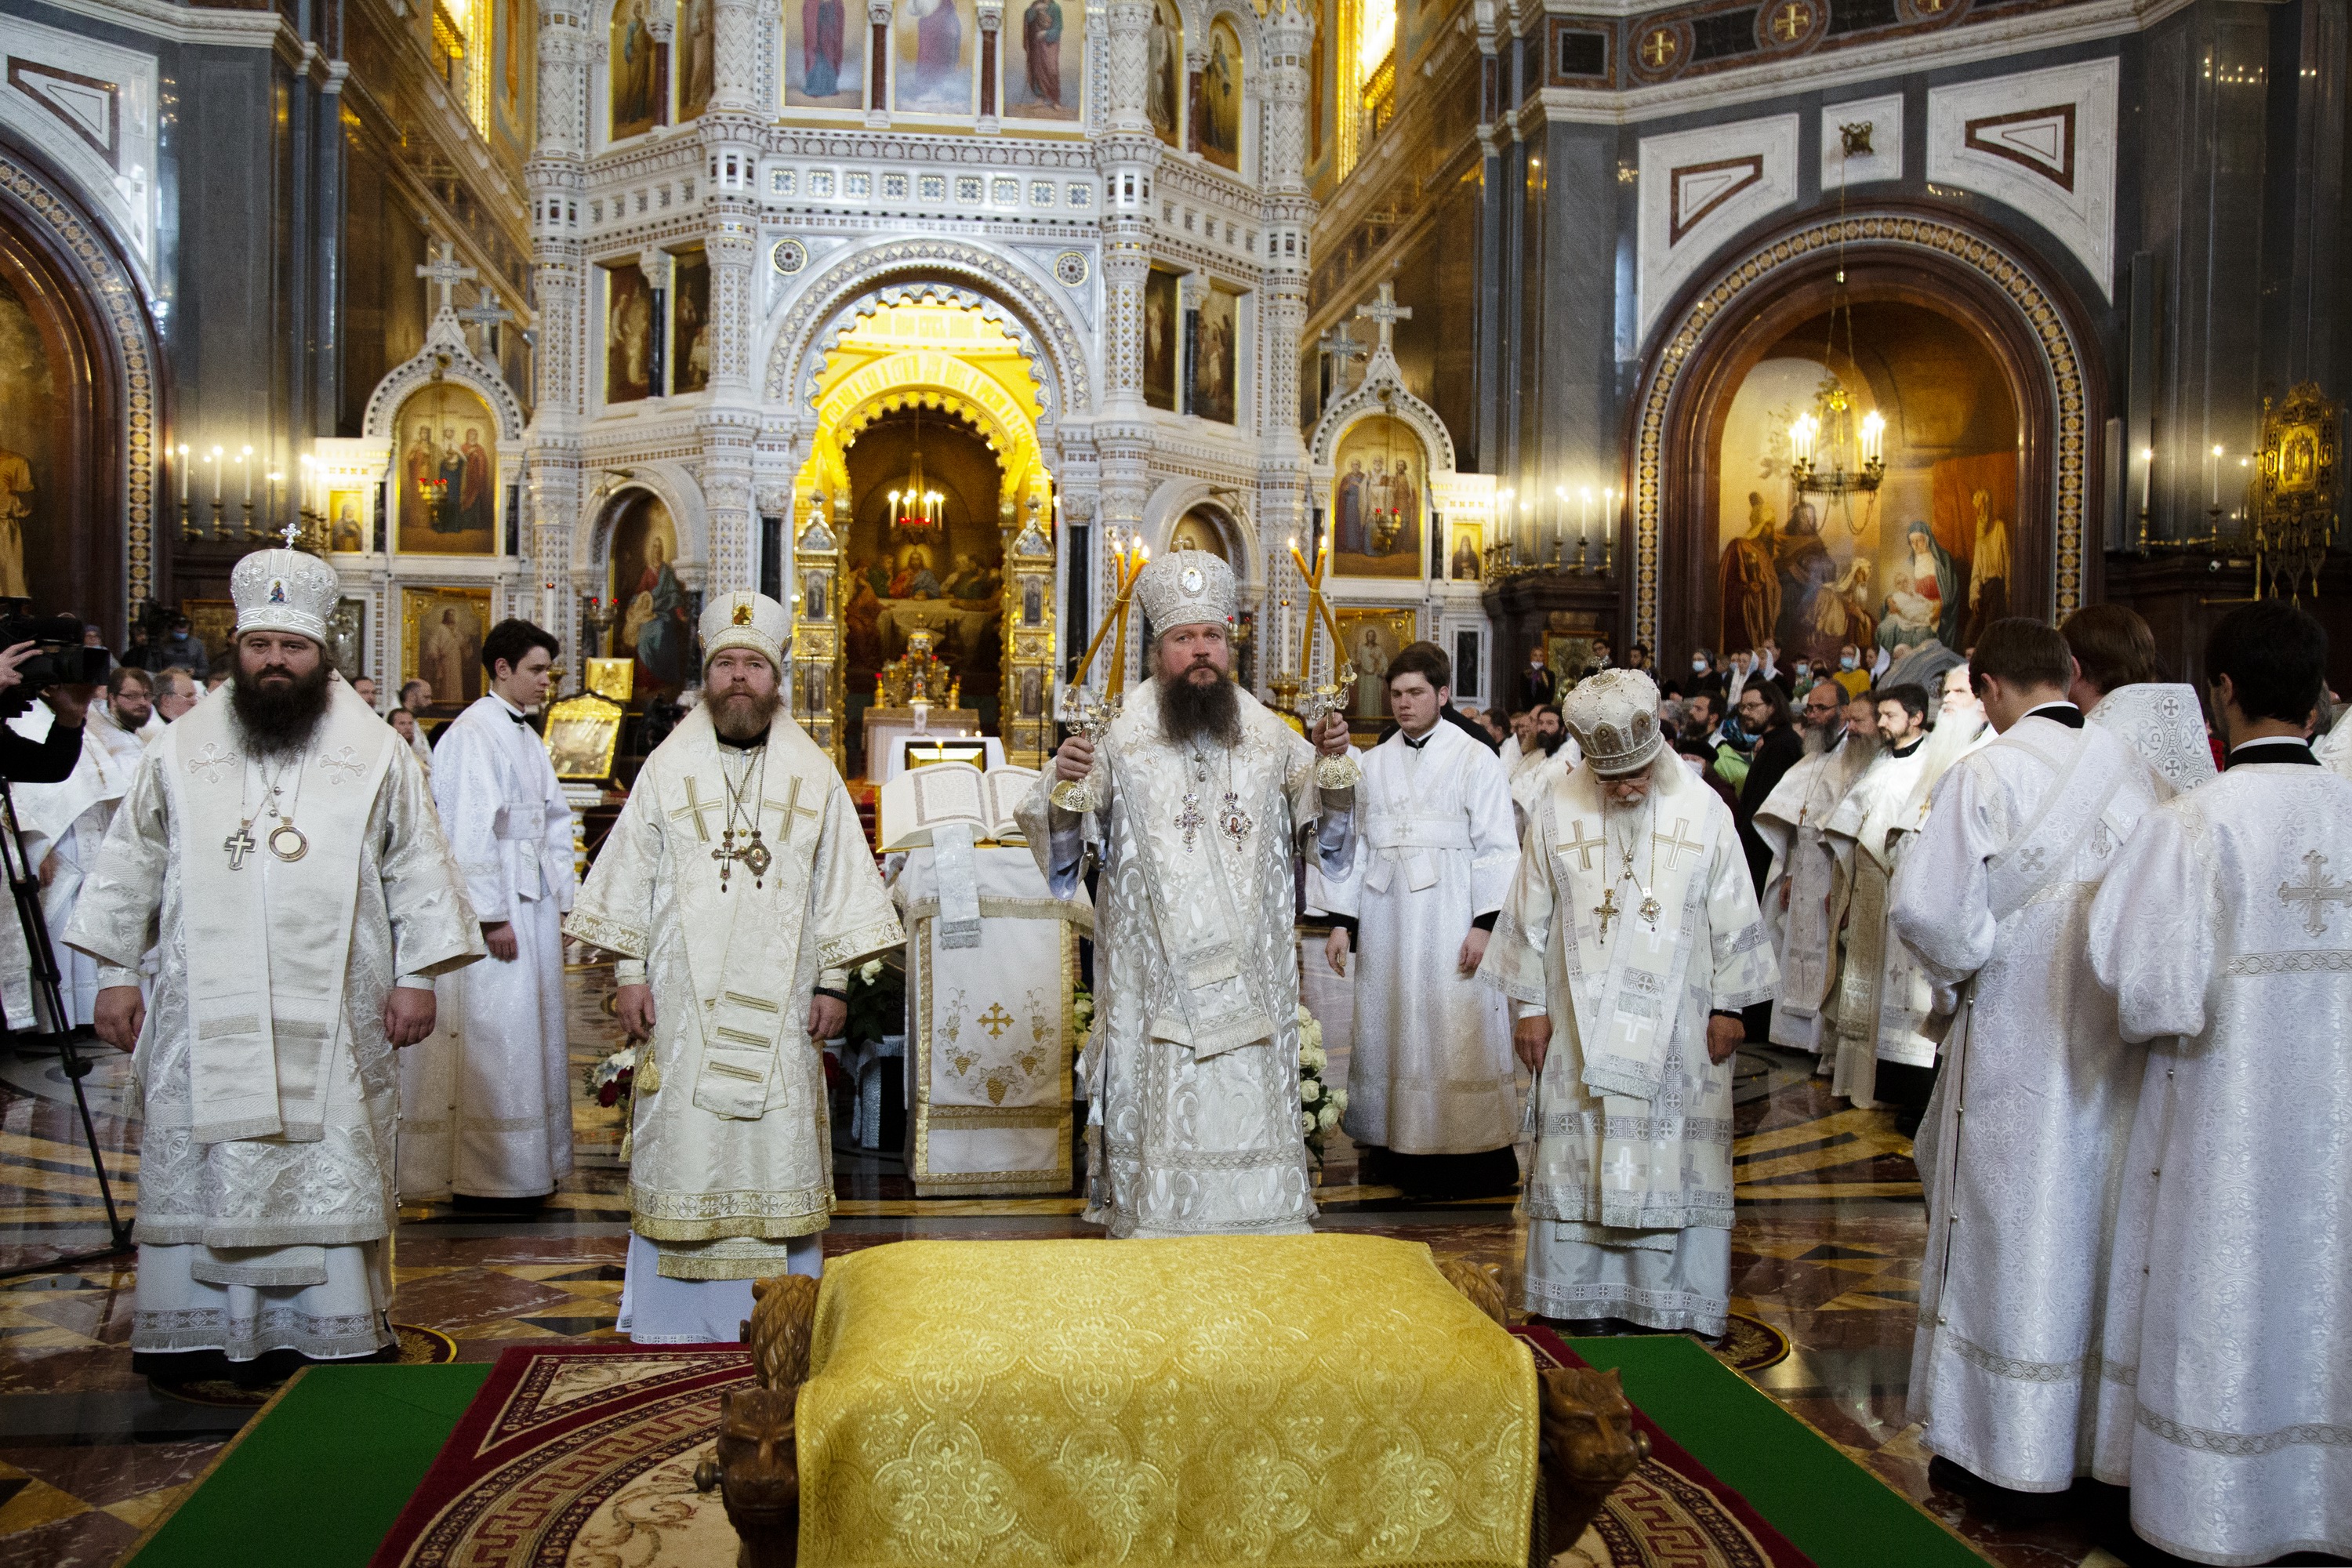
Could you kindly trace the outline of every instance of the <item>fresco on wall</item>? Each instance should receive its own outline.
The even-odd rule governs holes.
[[[689,601],[674,568],[678,553],[674,519],[659,498],[640,491],[614,526],[610,550],[611,599],[622,614],[614,634],[612,656],[637,659],[636,689],[657,687],[674,689],[685,684],[691,668],[692,629],[688,619]]]
[[[852,17],[844,0],[802,0],[785,6],[788,27],[786,74],[786,103],[793,107],[857,109],[863,106],[864,48],[866,30],[863,7]]]
[[[610,137],[615,140],[645,133],[662,121],[663,101],[667,92],[667,47],[656,39],[649,25],[656,0],[618,0],[612,16],[609,55],[610,102]]]
[[[892,89],[898,110],[961,116],[975,113],[973,64],[978,18],[971,0],[899,0],[894,27],[896,45]]]
[[[1395,578],[1415,578],[1423,574],[1422,529],[1428,471],[1418,436],[1404,422],[1388,416],[1375,415],[1358,421],[1343,433],[1336,451],[1328,517],[1333,543],[1333,570],[1343,574]]]
[[[487,555],[495,552],[498,484],[497,426],[486,404],[472,390],[445,381],[426,386],[407,398],[395,419],[396,549],[404,552]]]
[[[30,310],[14,289],[0,281],[0,595],[29,596],[26,561],[27,534],[53,494],[58,378],[44,338]]]
[[[1239,321],[1238,296],[1212,286],[1202,293],[1198,317],[1189,411],[1202,417],[1232,425],[1236,416]]]
[[[715,0],[680,0],[677,29],[679,51],[679,121],[696,119],[706,111],[715,90]]]
[[[1172,147],[1181,145],[1182,91],[1184,63],[1181,20],[1171,0],[1155,0],[1147,42],[1146,111],[1154,129],[1163,142]]]
[[[1867,665],[1882,648],[1896,658],[1929,642],[1963,652],[1990,620],[2008,614],[2018,477],[2014,437],[1997,451],[1947,452],[1983,437],[1972,407],[1979,399],[1998,405],[1985,415],[1988,427],[2014,424],[2004,392],[1990,380],[1971,391],[1963,376],[1958,389],[1972,409],[1941,431],[1929,424],[1937,411],[1876,395],[1868,382],[1832,375],[1817,360],[1780,356],[1759,362],[1736,392],[1723,430],[1718,473],[1715,642],[1723,653],[1775,643],[1782,667],[1800,659],[1833,666],[1843,645],[1853,644]],[[1887,410],[1886,474],[1876,494],[1836,499],[1794,493],[1789,472],[1789,426],[1832,390],[1842,390],[1855,407]]]
[[[1181,325],[1177,274],[1156,268],[1147,274],[1144,295],[1143,354],[1143,392],[1148,405],[1156,408],[1175,412]]]
[[[1171,532],[1170,550],[1200,550],[1227,560],[1231,559],[1224,535],[1216,513],[1208,507],[1195,507],[1187,512]]]
[[[1200,113],[1195,133],[1199,151],[1208,162],[1229,170],[1239,171],[1242,142],[1243,112],[1243,56],[1239,37],[1230,20],[1221,16],[1210,27],[1208,57],[1202,75]]]
[[[671,393],[681,394],[706,391],[709,380],[711,346],[709,293],[710,276],[706,252],[696,250],[675,254],[671,299]]]
[[[1009,116],[1071,121],[1079,119],[1084,79],[1083,35],[1086,13],[1084,0],[1028,0],[1024,7],[1007,6],[1007,33],[1013,15],[1019,16],[1018,33],[1007,40],[1003,75],[1003,101]]]
[[[604,268],[607,290],[604,399],[608,403],[636,401],[653,395],[653,290],[642,269],[633,262]]]

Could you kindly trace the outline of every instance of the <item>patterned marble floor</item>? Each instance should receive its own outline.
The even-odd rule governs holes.
[[[2113,1563],[2074,1525],[2003,1532],[1972,1521],[1926,1480],[1927,1459],[1903,1411],[1924,1221],[1909,1147],[1884,1113],[1844,1109],[1809,1071],[1811,1059],[1756,1049],[1742,1054],[1737,1097],[1738,1219],[1734,1240],[1734,1307],[1781,1328],[1795,1346],[1789,1359],[1754,1375],[1760,1387],[1966,1537],[1992,1561],[2020,1568]],[[161,1398],[131,1373],[127,1350],[133,1277],[128,1258],[0,1281],[0,1563],[69,1568],[118,1563],[145,1525],[196,1479],[245,1415]],[[490,1219],[435,1205],[404,1209],[395,1245],[395,1318],[451,1334],[465,1359],[492,1359],[507,1343],[535,1339],[612,1340],[626,1241],[625,1173],[618,1166],[618,1117],[582,1099],[573,1116],[583,1165],[542,1212],[526,1220]],[[103,1244],[103,1215],[65,1079],[55,1061],[0,1059],[0,1269]],[[916,1199],[897,1157],[840,1147],[835,1160],[841,1213],[825,1240],[829,1256],[907,1237],[1028,1237],[1090,1235],[1076,1197],[957,1201]],[[1422,1240],[1442,1254],[1498,1264],[1515,1292],[1524,1241],[1507,1204],[1412,1205],[1390,1189],[1356,1184],[1354,1153],[1342,1137],[1326,1157],[1324,1226]],[[100,1139],[122,1202],[135,1195],[137,1156],[124,1062],[110,1057],[89,1079]],[[575,1060],[583,1068],[618,1040],[606,1009],[609,971],[582,970],[572,976]]]

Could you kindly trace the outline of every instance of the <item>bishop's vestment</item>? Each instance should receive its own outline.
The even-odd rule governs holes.
[[[1925,826],[1906,851],[1892,890],[1891,925],[1940,985],[1969,987],[1944,1047],[1945,1062],[1916,1143],[1929,1219],[1909,1400],[1927,1446],[1989,1482],[2020,1491],[2062,1491],[2085,1471],[2097,1368],[2099,1310],[2126,1137],[2138,1092],[2141,1052],[2121,1040],[2114,1001],[2091,974],[2084,944],[2089,907],[2112,857],[2147,809],[2172,792],[2123,742],[2063,703],[2037,710],[1950,769],[1936,790]]]
[[[1097,742],[1096,787],[1108,789],[1101,806],[1080,818],[1050,805],[1050,773],[1023,802],[1018,818],[1055,897],[1070,897],[1091,844],[1102,861],[1097,896],[1096,1023],[1082,1068],[1090,1102],[1088,1217],[1118,1237],[1305,1232],[1315,1215],[1298,1084],[1298,994],[1293,844],[1311,827],[1326,879],[1345,876],[1355,847],[1351,801],[1326,812],[1312,745],[1244,690],[1236,689],[1243,735],[1237,746],[1171,743],[1160,731],[1154,680],[1129,692],[1121,713]]]
[[[1787,772],[1758,809],[1751,826],[1773,855],[1759,901],[1774,946],[1780,981],[1773,1000],[1769,1037],[1773,1044],[1820,1054],[1834,1046],[1824,1014],[1834,993],[1840,952],[1839,934],[1850,889],[1846,867],[1826,837],[1827,824],[1846,793],[1875,756],[1874,744],[1864,737],[1847,737],[1832,747],[1807,755]]]
[[[142,1352],[219,1349],[238,1361],[286,1347],[316,1358],[366,1356],[390,1342],[388,1236],[394,1223],[397,1072],[383,1015],[394,984],[430,990],[433,975],[472,962],[484,950],[418,769],[400,741],[337,676],[327,713],[306,750],[289,759],[256,757],[235,721],[227,685],[169,726],[147,752],[109,831],[65,939],[100,962],[101,986],[139,984],[138,963],[152,947],[159,962],[133,1062],[143,1110],[137,1236],[141,1245],[131,1346]],[[278,816],[265,809],[275,784]]]
[[[1515,1141],[1520,1121],[1507,1007],[1501,997],[1458,966],[1464,939],[1482,917],[1491,931],[1519,858],[1512,805],[1501,766],[1494,755],[1454,726],[1440,721],[1416,744],[1401,731],[1360,757],[1363,775],[1357,788],[1360,847],[1348,877],[1325,886],[1331,912],[1354,923],[1354,1028],[1343,1127],[1356,1143],[1415,1155],[1465,1154],[1506,1148]]]
[[[2125,1167],[2107,1290],[2094,1474],[2130,1490],[2134,1531],[2172,1553],[2207,1563],[2264,1563],[2294,1551],[2352,1555],[2352,1373],[2345,1316],[2352,1307],[2352,786],[2291,740],[2242,747],[2220,778],[2147,813],[2115,859],[2090,915],[2090,961],[2119,1002],[2123,1036],[2147,1043],[2147,1060]]]
[[[1832,1007],[1836,1045],[1832,1089],[1863,1109],[1874,1105],[1876,1066],[1882,1054],[1883,1014],[1891,979],[1899,989],[1920,973],[1916,962],[1889,929],[1886,905],[1896,859],[1889,840],[1902,824],[1902,811],[1925,767],[1927,739],[1923,735],[1904,751],[1883,749],[1833,811],[1823,830],[1843,868],[1848,891],[1838,984]]]
[[[1538,807],[1480,974],[1512,1000],[1518,1016],[1548,1015],[1551,1037],[1529,1112],[1538,1134],[1518,1210],[1528,1222],[1525,1299],[1528,1311],[1562,1319],[1615,1317],[1662,1329],[1719,1334],[1727,1329],[1732,1194],[1731,1060],[1709,1061],[1706,1029],[1712,1012],[1735,1012],[1770,996],[1778,973],[1732,816],[1709,786],[1669,752],[1650,767],[1651,791],[1638,806],[1610,803],[1589,765],[1561,778]]]
[[[574,897],[572,817],[543,745],[519,710],[493,691],[472,704],[444,732],[431,784],[442,825],[478,921],[508,923],[519,951],[511,962],[491,956],[442,982],[436,1031],[402,1057],[401,1193],[409,1200],[451,1195],[522,1197],[551,1194],[572,1165],[571,1109],[572,1087],[562,989],[562,917]]]
[[[639,1304],[660,1289],[643,1266],[653,1262],[661,1279],[739,1282],[787,1272],[787,1242],[826,1229],[834,1205],[827,1107],[820,1049],[805,1028],[814,989],[844,990],[847,967],[905,941],[851,798],[832,762],[785,713],[776,715],[762,744],[731,745],[718,734],[707,708],[697,705],[646,762],[564,926],[575,938],[622,957],[621,984],[650,984],[656,1010],[652,1037],[638,1046],[630,1178],[633,1242],[627,1287]],[[655,1325],[634,1325],[640,1342],[710,1336]]]

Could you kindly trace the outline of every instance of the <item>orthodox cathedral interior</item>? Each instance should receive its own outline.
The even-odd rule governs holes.
[[[705,602],[751,588],[790,607],[789,711],[845,777],[879,850],[883,787],[933,758],[1048,767],[1077,687],[1141,679],[1149,628],[1121,591],[1136,562],[1192,548],[1233,568],[1235,679],[1279,710],[1338,710],[1367,746],[1390,719],[1382,671],[1408,643],[1437,644],[1463,710],[1519,710],[1531,657],[1567,675],[1639,648],[1658,671],[1769,645],[1781,667],[1970,646],[1990,619],[2127,605],[2151,626],[2168,679],[2197,683],[2207,632],[2236,603],[2300,596],[2334,633],[2335,687],[2352,690],[2336,405],[2352,371],[2345,0],[0,0],[0,595],[90,623],[118,657],[186,630],[224,668],[236,562],[281,540],[332,565],[331,664],[413,703],[427,738],[484,694],[483,637],[519,616],[562,640],[542,731],[590,858],[698,681]],[[1763,1400],[1720,1423],[1659,1424],[1751,1505],[1745,1546],[1612,1540],[1616,1562],[2114,1563],[2095,1521],[1992,1521],[1932,1480],[1906,1387],[1928,1226],[1910,1136],[1755,1031],[1736,1063],[1731,1335],[1705,1352]],[[210,1562],[187,1536],[268,1391],[159,1392],[130,1366],[131,1255],[89,1256],[138,1205],[139,1099],[125,1061],[99,1048],[83,1115],[56,1051],[0,1060],[0,1563]],[[536,1209],[404,1202],[393,1265],[404,1352],[462,1366],[541,1341],[612,1344],[631,1214],[611,963],[575,948],[564,975],[577,1169]],[[887,1242],[1084,1237],[1085,1107],[1060,1096],[1045,1175],[1003,1185],[926,1179],[895,964],[859,980],[833,1087],[834,1258]],[[1508,1196],[1436,1202],[1384,1184],[1336,1126],[1316,1131],[1318,1229],[1425,1242],[1439,1259],[1493,1266],[1515,1318],[1525,1234]],[[646,1521],[530,1561],[733,1562],[716,1502],[666,1537]],[[364,1563],[432,1459],[453,1413],[360,1525],[308,1518],[317,1553],[245,1560]],[[1345,1081],[1352,1004],[1310,912],[1298,930],[1304,998]],[[1846,1466],[1815,1485],[1774,1484],[1774,1417]]]

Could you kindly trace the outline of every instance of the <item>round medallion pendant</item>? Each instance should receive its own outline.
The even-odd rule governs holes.
[[[266,843],[271,853],[283,861],[289,862],[298,861],[305,856],[308,847],[307,837],[290,823],[281,823],[267,836]]]

